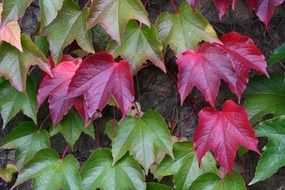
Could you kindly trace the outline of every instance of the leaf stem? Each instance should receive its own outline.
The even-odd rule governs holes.
[[[177,7],[174,0],[170,0],[170,2],[174,12],[175,12],[176,15],[178,15],[178,12]]]
[[[135,101],[134,103],[135,107],[137,113],[136,114],[137,117],[141,117],[141,115],[137,105]]]
[[[149,0],[145,0],[144,5],[145,9],[149,4]]]
[[[62,158],[62,161],[65,157],[70,147],[69,143],[65,148],[62,154],[61,160]]]

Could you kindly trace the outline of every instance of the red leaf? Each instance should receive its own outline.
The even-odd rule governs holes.
[[[240,100],[241,96],[245,89],[248,81],[248,76],[251,69],[254,69],[268,76],[268,74],[266,70],[267,64],[264,56],[261,52],[256,46],[254,42],[248,37],[235,32],[231,32],[226,34],[221,37],[221,41],[223,42],[222,48],[227,52],[231,59],[236,75],[237,80],[236,91],[235,93]]]
[[[111,96],[115,99],[124,116],[125,114],[131,106],[134,99],[134,89],[133,80],[131,72],[129,63],[125,61],[121,61],[118,63],[114,62],[113,56],[106,52],[101,52],[90,56],[86,58],[78,69],[70,84],[69,94],[74,97],[84,95],[85,103],[88,117],[93,118],[95,114],[102,111],[106,105],[108,100]]]
[[[212,107],[215,107],[215,100],[218,93],[219,88],[221,79],[228,83],[233,92],[235,92],[235,86],[237,82],[235,75],[235,72],[230,59],[224,51],[215,44],[204,43],[199,47],[197,51],[189,50],[182,53],[177,59],[178,71],[179,69],[178,78],[178,90],[180,94],[182,104],[192,89],[194,87],[198,88],[201,92],[207,102],[209,102]]]
[[[252,8],[254,11],[256,9],[256,14],[259,18],[260,20],[264,22],[265,26],[268,27],[269,22],[271,19],[274,12],[276,6],[280,5],[285,1],[283,0],[254,0],[256,1],[255,5],[257,6]]]
[[[215,4],[217,9],[218,9],[219,15],[219,19],[221,20],[227,10],[230,5],[232,5],[233,10],[235,7],[235,0],[215,0]]]
[[[67,96],[68,88],[70,82],[81,62],[81,59],[76,59],[70,56],[64,56],[61,61],[61,63],[52,69],[53,79],[48,75],[44,76],[40,86],[38,92],[37,96],[38,106],[42,105],[46,98],[48,98],[49,106],[54,126],[59,123],[63,117],[69,110],[73,105],[77,105],[76,107],[79,112],[82,116],[82,109],[79,109],[78,101],[80,101],[76,98]],[[52,61],[49,65],[53,65]],[[83,106],[83,101],[80,102]],[[85,121],[87,120],[83,117]],[[53,59],[49,59],[50,61]]]
[[[250,123],[246,110],[232,101],[228,99],[225,103],[222,110],[220,111],[210,108],[205,108],[199,112],[199,117],[198,126],[195,130],[193,137],[195,149],[199,162],[201,162],[201,160],[207,151],[213,151],[214,154],[217,160],[222,167],[231,172],[237,149],[239,145],[243,146],[258,153],[260,152],[257,147],[258,143],[258,139],[256,138],[255,133]]]
[[[248,80],[250,70],[254,69],[263,73],[268,76],[266,69],[267,65],[263,55],[250,38],[235,32],[231,32],[220,37],[223,44],[217,44],[203,43],[196,51],[188,50],[184,52],[177,58],[177,62],[179,71],[178,76],[178,89],[181,99],[182,104],[194,86],[199,89],[207,102],[209,102],[212,107],[215,107],[215,101],[219,88],[221,80],[224,80],[228,85],[231,91],[240,99],[246,87]]]

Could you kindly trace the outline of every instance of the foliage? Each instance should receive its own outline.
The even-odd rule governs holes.
[[[230,32],[218,37],[214,28],[196,8],[200,0],[186,0],[176,7],[176,3],[171,0],[173,12],[161,12],[155,22],[151,23],[144,5],[140,0],[102,0],[84,1],[80,4],[73,0],[39,0],[40,16],[37,32],[33,35],[22,34],[18,21],[33,0],[4,0],[0,5],[0,108],[4,128],[20,112],[29,117],[8,133],[2,141],[0,149],[15,150],[16,167],[7,163],[0,171],[0,178],[10,183],[15,172],[19,174],[13,188],[29,180],[33,180],[33,190],[78,190],[82,189],[123,190],[129,189],[140,190],[197,190],[201,189],[218,190],[228,189],[239,190],[247,189],[242,176],[232,169],[239,144],[259,154],[257,137],[267,137],[269,142],[264,148],[254,176],[250,184],[254,184],[271,176],[285,165],[283,153],[284,146],[285,104],[284,75],[268,74],[266,59],[252,39],[237,32]],[[163,72],[169,74],[170,67],[166,63],[166,55],[171,49],[175,55],[178,70],[177,77],[177,89],[180,95],[180,103],[185,105],[194,87],[198,89],[208,106],[201,109],[198,114],[198,124],[193,136],[193,141],[184,141],[182,137],[174,137],[171,127],[159,113],[153,110],[141,111],[136,98],[134,79],[140,70],[152,63]],[[100,138],[100,131],[93,122],[103,116],[108,105],[114,107],[114,118],[106,124],[105,131],[111,142],[110,148],[102,148],[96,143],[97,147],[87,160],[80,160],[72,150],[83,132],[92,138]],[[281,5],[285,0],[246,0],[249,7],[267,27],[276,6]],[[223,107],[219,109],[222,102],[217,100],[222,80],[226,83],[230,91],[238,98],[238,104],[231,100],[225,100]],[[230,5],[235,8],[235,0],[214,0],[221,20]],[[268,64],[277,64],[285,60],[284,43],[273,52]],[[66,147],[60,155],[49,142],[60,133],[66,142]],[[42,122],[39,116],[40,110],[47,108],[47,104],[50,112]],[[171,175],[172,183],[165,185],[159,180]],[[265,76],[249,77],[252,68]],[[50,116],[52,123],[48,131],[44,125]],[[267,117],[272,114],[273,119],[260,123],[256,123]],[[41,80],[34,80],[39,78],[39,72],[42,76]],[[252,123],[258,125],[254,130]]]

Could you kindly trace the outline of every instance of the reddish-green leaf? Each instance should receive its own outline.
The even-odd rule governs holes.
[[[207,151],[213,151],[216,158],[222,167],[231,172],[237,149],[239,145],[243,146],[258,153],[259,153],[258,146],[258,140],[255,135],[255,133],[248,119],[248,116],[246,110],[232,101],[228,99],[225,103],[221,111],[210,108],[205,108],[200,111],[199,116],[198,126],[195,131],[193,137],[196,152],[199,162],[201,162],[201,160]]]
[[[19,50],[4,42],[0,43],[0,75],[8,79],[15,88],[19,91],[25,92],[26,88],[26,83],[27,75],[29,68],[33,65],[37,65],[46,72],[51,75],[50,68],[48,61],[45,56],[37,47],[32,41],[29,36],[23,34],[21,37],[21,41],[23,46],[23,52],[20,52]]]
[[[11,44],[12,45],[21,51],[23,51],[22,48],[20,36],[21,31],[17,21],[12,21],[8,23],[1,23],[1,16],[3,9],[2,3],[0,3],[0,41],[4,41]]]
[[[81,48],[90,53],[94,53],[94,49],[93,49],[91,37],[91,33],[86,31],[85,28],[89,12],[86,8],[81,11],[78,5],[72,0],[64,0],[62,8],[58,13],[57,17],[53,21],[49,26],[45,28],[44,33],[47,37],[51,54],[55,63],[58,64],[61,59],[63,49],[75,40],[81,47]]]
[[[157,29],[153,26],[150,27],[146,26],[141,26],[135,21],[131,21],[127,26],[126,33],[125,33],[123,42],[121,47],[118,46],[115,41],[109,44],[108,48],[117,55],[121,55],[125,59],[131,64],[132,72],[135,74],[142,68],[143,64],[146,60],[150,60],[153,64],[159,68],[164,72],[167,72],[164,63],[164,57],[162,52],[163,48],[162,43],[158,40]]]
[[[147,13],[143,5],[140,0],[95,0],[92,4],[89,17],[88,24],[88,28],[91,28],[97,24],[101,24],[109,35],[121,45],[122,40],[121,40],[125,30],[127,24],[131,19],[135,19],[142,23],[143,23],[149,26],[150,24],[148,18]]]
[[[105,52],[101,52],[90,56],[85,59],[81,65],[77,70],[70,84],[69,96],[74,97],[84,95],[85,104],[87,112],[89,118],[93,118],[94,116],[99,114],[104,108],[107,104],[109,98],[113,97],[115,101],[116,101],[124,116],[128,110],[131,106],[134,99],[134,88],[133,79],[129,63],[123,60],[117,63],[109,53]]]

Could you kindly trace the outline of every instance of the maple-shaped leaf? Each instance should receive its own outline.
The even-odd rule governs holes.
[[[125,0],[95,0],[92,4],[89,17],[88,24],[87,23],[88,28],[91,28],[97,24],[101,24],[109,35],[121,45],[122,40],[121,40],[128,22],[133,19],[137,20],[142,23],[150,26],[150,24],[147,13],[143,5],[140,0],[131,0],[133,1]]]
[[[285,115],[285,90],[284,75],[272,75],[270,79],[263,76],[256,77],[252,79],[247,88],[244,94],[245,101],[244,106],[248,111],[251,121],[255,123],[262,120],[267,114],[271,114],[275,116]]]
[[[83,50],[88,51],[86,52],[94,53],[92,42],[90,38],[90,30],[88,33],[85,29],[86,24],[88,15],[89,12],[87,8],[86,8],[81,11],[79,6],[72,0],[64,0],[62,8],[58,13],[57,17],[53,21],[50,25],[45,28],[43,33],[46,35],[49,43],[51,55],[55,63],[58,64],[62,56],[62,52],[64,48],[75,40],[76,40]]]
[[[40,10],[40,15],[41,17],[40,26],[41,24],[40,28],[44,28],[44,27],[49,25],[56,17],[63,4],[63,1],[65,0],[39,0]]]
[[[223,168],[227,171],[231,172],[237,149],[239,145],[243,146],[258,153],[259,153],[258,146],[258,140],[255,135],[255,133],[250,122],[249,123],[248,116],[246,110],[242,107],[238,105],[231,100],[227,100],[224,104],[223,108],[221,111],[210,108],[206,108],[202,109],[199,113],[199,117],[198,126],[195,130],[193,137],[193,139],[199,163],[207,151],[213,151],[216,159]]]
[[[268,144],[264,146],[262,155],[258,163],[256,168],[255,175],[250,184],[251,185],[260,181],[264,180],[268,178],[278,171],[281,167],[285,166],[285,157],[284,153],[285,149],[285,117],[284,115],[282,116],[276,117],[270,120],[264,121],[266,122],[261,123],[255,127],[255,130],[258,137],[267,137],[268,139]]]
[[[23,48],[23,53],[14,47],[4,42],[0,42],[0,75],[3,76],[10,81],[13,86],[19,91],[24,92],[26,91],[26,84],[27,74],[30,66],[34,65],[38,65],[44,71],[52,76],[50,70],[50,66],[45,56],[37,47],[32,41],[29,36],[23,34],[21,37],[21,41]]]
[[[96,189],[107,190],[128,190],[126,189],[135,190],[145,190],[146,188],[145,180],[145,176],[143,171],[138,163],[131,156],[127,155],[115,164],[113,166],[113,160],[111,152],[109,149],[96,149],[91,155],[81,168],[82,184],[84,190],[92,190]]]
[[[191,6],[185,2],[180,5],[178,10],[180,14],[173,14],[165,12],[160,15],[157,19],[156,24],[158,31],[159,36],[163,42],[165,49],[169,45],[170,47],[177,55],[184,51],[188,49],[195,49],[198,43],[202,41],[214,42],[218,42],[215,31],[208,21],[201,14],[198,10],[193,10]]]
[[[158,113],[154,111],[150,110],[143,114],[142,118],[128,117],[118,123],[116,130],[116,135],[112,142],[112,153],[115,163],[125,155],[129,151],[134,157],[143,167],[147,173],[151,165],[155,162],[157,157],[159,153],[163,152],[173,157],[172,149],[172,145],[173,145],[167,124],[162,116]]]
[[[38,106],[39,108],[48,97],[49,107],[50,111],[52,120],[55,127],[61,120],[65,114],[66,115],[73,105],[75,106],[81,114],[82,111],[79,104],[83,104],[83,100],[79,98],[72,97],[68,97],[68,87],[71,81],[71,80],[82,61],[81,58],[76,59],[70,56],[65,55],[61,60],[60,64],[59,64],[51,70],[53,77],[48,76],[50,75],[45,75],[40,85],[37,96]],[[49,61],[52,66],[55,63],[50,59]],[[85,116],[83,118],[85,123],[86,121]],[[84,108],[83,111],[84,113]]]
[[[264,23],[267,28],[270,21],[275,10],[275,7],[282,4],[285,1],[283,0],[254,0],[257,1],[253,4],[257,7],[252,7],[252,5],[250,4],[252,9],[256,11],[256,14],[263,23],[264,21]]]
[[[3,5],[2,20],[1,18],[2,23],[7,23],[11,21],[16,21],[20,18],[19,17],[23,16],[27,7],[31,4],[33,0],[5,0],[3,1]]]
[[[5,127],[9,121],[21,111],[23,112],[23,114],[31,118],[32,118],[35,123],[37,122],[37,114],[36,110],[37,106],[36,97],[36,88],[34,83],[32,80],[28,80],[27,83],[27,89],[25,94],[22,93],[17,91],[16,89],[12,87],[8,81],[1,82],[0,85],[0,110],[1,116],[3,120],[3,127]]]
[[[15,155],[16,157],[16,164],[19,170],[20,169],[25,165],[23,164],[25,164],[31,160],[32,158],[39,150],[50,147],[50,143],[49,136],[48,132],[45,130],[39,130],[39,128],[32,122],[24,122],[20,124],[17,127],[9,133],[7,135],[1,143],[1,148],[4,149],[15,149],[16,151]]]
[[[159,177],[173,175],[173,181],[177,190],[188,190],[193,182],[200,176],[205,173],[212,172],[216,172],[217,168],[216,167],[216,163],[213,157],[210,153],[206,154],[203,158],[200,168],[198,162],[192,143],[188,141],[183,142],[179,142],[174,145],[173,149],[174,155],[174,159],[167,155],[161,162],[157,168],[155,172],[155,176],[161,176]]]
[[[61,159],[56,151],[52,149],[43,149],[35,154],[33,158],[26,164],[19,174],[16,182],[12,189],[15,189],[19,185],[33,178],[33,190],[57,190],[61,189],[68,190],[80,190],[82,189],[80,173],[79,172],[79,164],[76,158],[72,155],[68,155]]]
[[[120,55],[126,60],[130,63],[134,75],[141,69],[143,64],[146,60],[150,60],[154,65],[158,67],[164,72],[167,72],[164,63],[164,56],[162,52],[163,48],[162,43],[158,39],[157,31],[154,26],[149,27],[147,26],[141,26],[135,21],[131,21],[127,26],[126,30],[121,47],[114,42],[110,43],[107,49],[112,52],[116,55]]]
[[[4,41],[11,44],[12,45],[21,51],[22,51],[21,39],[20,36],[21,30],[17,21],[11,21],[8,23],[2,23],[1,20],[3,8],[3,4],[1,2],[0,4],[0,41]]]
[[[129,63],[123,60],[119,62],[115,62],[111,54],[105,52],[101,52],[90,56],[86,58],[77,70],[69,86],[69,96],[74,97],[84,95],[85,104],[87,112],[89,118],[93,118],[94,115],[100,113],[104,108],[107,104],[108,100],[112,97],[117,103],[122,112],[123,116],[125,115],[131,106],[134,99],[134,88],[133,79]]]
[[[222,47],[227,53],[230,57],[236,74],[237,81],[236,90],[236,94],[240,100],[241,95],[244,91],[246,87],[248,81],[248,77],[250,69],[254,69],[268,76],[269,76],[266,70],[267,66],[265,59],[265,57],[261,52],[256,46],[253,40],[248,37],[235,32],[231,32],[223,35],[220,39],[223,44]]]
[[[80,117],[78,113],[73,109],[63,118],[63,119],[58,126],[54,127],[50,130],[50,135],[53,136],[59,133],[61,133],[65,139],[68,144],[73,148],[74,145],[79,138],[82,133],[84,133],[90,136],[94,139],[95,138],[94,133],[94,127],[91,123],[89,126],[85,126]]]
[[[243,179],[241,175],[236,172],[235,172],[231,175],[226,175],[222,180],[217,174],[213,173],[208,173],[204,174],[197,179],[192,185],[189,190],[235,190],[246,190],[247,188]]]
[[[192,89],[195,87],[200,90],[206,101],[209,102],[212,107],[215,107],[215,100],[218,93],[219,88],[221,80],[227,82],[230,88],[234,92],[236,92],[236,88],[237,80],[235,72],[230,57],[215,44],[203,43],[196,51],[192,50],[188,50],[184,52],[178,57],[176,61],[178,66],[179,73],[178,74],[178,85],[177,83],[179,94],[180,92],[181,105]]]

